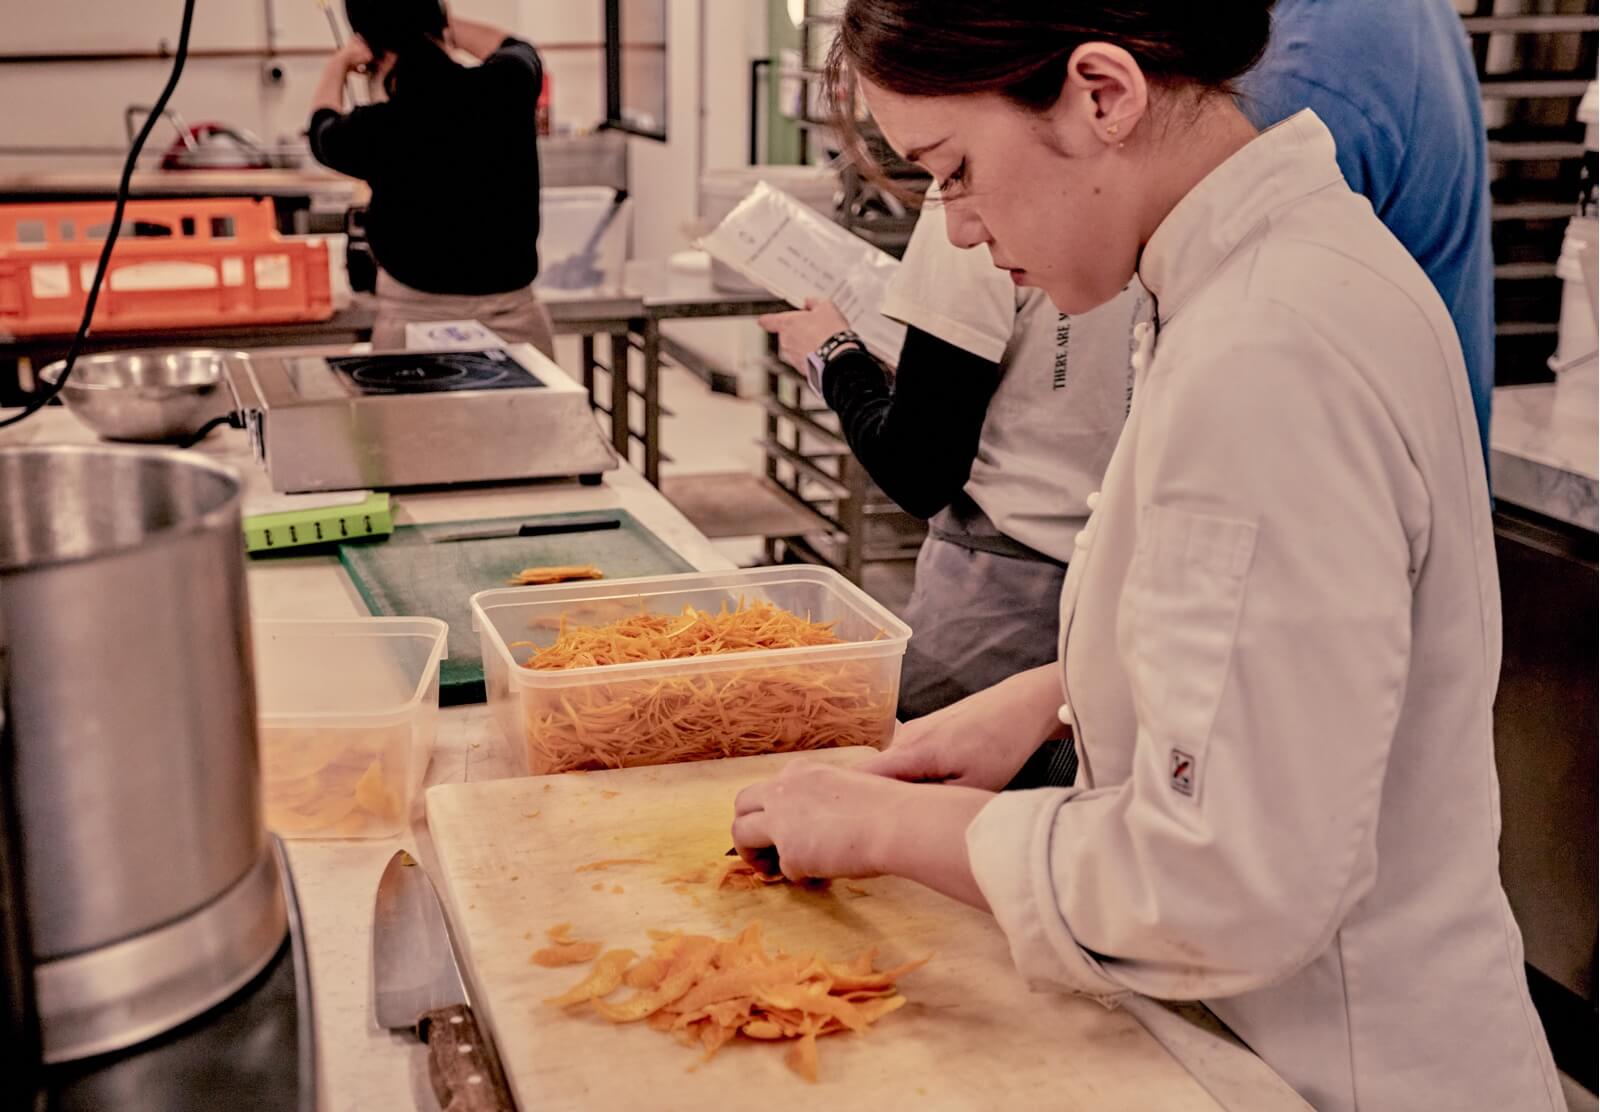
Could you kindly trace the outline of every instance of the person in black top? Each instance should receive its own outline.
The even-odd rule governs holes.
[[[315,94],[308,134],[312,155],[330,168],[369,182],[372,194],[365,226],[379,268],[374,347],[403,347],[405,323],[474,318],[512,342],[530,342],[549,355],[553,348],[549,318],[531,288],[538,271],[540,171],[535,110],[544,75],[536,48],[491,26],[448,14],[439,0],[345,0],[353,39],[328,61]],[[345,111],[343,93],[348,73],[366,71],[383,99]],[[450,57],[452,48],[480,60],[478,66],[463,66]]]

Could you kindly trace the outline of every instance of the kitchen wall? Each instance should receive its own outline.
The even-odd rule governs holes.
[[[305,50],[331,50],[333,39],[317,0],[198,0],[191,46],[198,50],[262,50],[271,42],[291,55],[281,58],[283,81],[269,85],[260,58],[191,59],[172,104],[188,121],[219,120],[254,131],[266,140],[293,140],[303,127],[323,56],[304,56]],[[51,170],[106,163],[127,147],[123,116],[126,105],[154,100],[171,65],[165,60],[0,64],[0,170],[25,169]],[[0,0],[0,55],[156,51],[175,43],[182,10],[182,0]],[[535,40],[545,51],[555,93],[554,116],[558,123],[588,129],[603,116],[603,59],[599,0],[455,0],[454,6],[465,15],[499,24]],[[163,150],[172,137],[165,128],[153,134],[151,147]]]
[[[636,197],[636,255],[662,257],[687,245],[686,231],[697,212],[697,181],[701,167],[742,164],[747,154],[749,60],[766,52],[766,8],[749,0],[668,0],[668,141],[630,139]],[[197,50],[259,51],[272,43],[284,51],[282,82],[267,83],[261,58],[192,58],[172,104],[188,121],[219,120],[254,131],[264,139],[292,141],[300,134],[323,57],[302,52],[332,48],[331,34],[317,0],[198,0],[191,46]],[[0,172],[23,169],[49,171],[113,164],[127,143],[123,119],[126,105],[153,101],[166,77],[168,61],[0,63]],[[0,0],[0,54],[42,55],[89,52],[151,52],[169,48],[177,37],[182,0]],[[552,75],[555,123],[587,130],[604,115],[603,17],[601,0],[452,0],[459,12],[508,27],[540,45]],[[151,137],[152,154],[166,148],[172,137],[165,127]]]
[[[698,179],[704,168],[747,163],[750,61],[766,52],[766,12],[763,5],[744,0],[668,0],[668,121],[666,142],[640,138],[630,140],[631,171],[636,199],[635,256],[661,259],[688,246],[698,213]]]

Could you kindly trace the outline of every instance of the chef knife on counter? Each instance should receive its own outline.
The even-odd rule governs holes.
[[[465,527],[457,529],[429,527],[424,530],[425,539],[431,543],[449,543],[479,540],[560,535],[621,529],[622,521],[614,516],[593,516],[558,522],[502,523],[486,526]]]
[[[380,1027],[410,1031],[429,1048],[429,1074],[443,1112],[514,1112],[515,1106],[493,1044],[469,1005],[439,898],[424,869],[403,849],[392,856],[379,882],[374,913],[373,952],[374,1012]]]

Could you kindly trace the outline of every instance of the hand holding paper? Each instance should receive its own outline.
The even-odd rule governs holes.
[[[762,181],[715,230],[702,238],[698,245],[724,263],[800,308],[811,302],[831,302],[874,354],[892,366],[898,361],[906,329],[880,312],[888,284],[899,264],[895,259],[772,186]]]

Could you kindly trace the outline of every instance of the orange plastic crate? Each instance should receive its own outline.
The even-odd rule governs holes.
[[[270,200],[229,198],[129,201],[96,309],[93,328],[105,332],[326,320],[333,315],[327,246],[318,239],[284,239],[277,234]],[[78,329],[114,208],[110,201],[0,205],[0,333],[22,336],[70,334]]]

